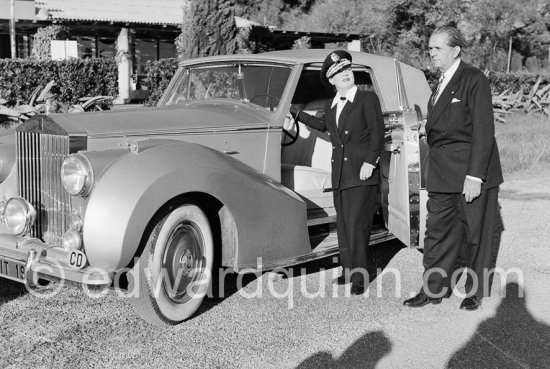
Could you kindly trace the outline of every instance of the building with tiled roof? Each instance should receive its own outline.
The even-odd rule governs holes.
[[[167,25],[178,26],[182,23],[183,17],[183,8],[186,0],[72,0],[35,0],[35,5],[39,10],[38,17],[54,20],[104,22],[161,25]]]
[[[140,89],[140,80],[146,75],[146,62],[176,56],[174,40],[181,32],[185,6],[191,0],[0,0],[0,58],[18,57],[23,58],[30,56],[32,36],[39,28],[54,24],[60,24],[68,27],[71,40],[77,43],[77,57],[114,57],[117,52],[115,44],[125,47],[131,55],[128,75],[130,91],[133,97],[144,95]],[[354,41],[358,44],[359,35],[298,32],[279,30],[270,27],[270,40],[277,49],[290,48],[295,40],[303,36],[310,36],[312,47],[323,48],[325,43],[348,41]],[[260,24],[235,16],[236,27],[246,28]],[[15,52],[11,49],[15,43]],[[12,3],[14,7],[12,18]]]

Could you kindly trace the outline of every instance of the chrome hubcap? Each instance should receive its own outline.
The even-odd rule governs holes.
[[[188,222],[177,225],[173,230],[167,242],[163,258],[163,263],[160,278],[162,278],[162,283],[167,295],[173,301],[177,303],[184,303],[189,300],[197,289],[203,276],[204,265],[203,248],[203,242],[200,230],[195,223]]]

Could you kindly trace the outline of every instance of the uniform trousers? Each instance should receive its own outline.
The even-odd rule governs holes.
[[[427,206],[428,210],[424,248],[423,262],[425,269],[423,277],[423,293],[431,297],[440,297],[449,296],[462,271],[457,269],[457,259],[461,247],[464,247],[464,255],[468,276],[466,284],[466,292],[469,296],[474,295],[479,298],[489,295],[491,286],[494,242],[496,233],[498,229],[498,196],[499,186],[481,191],[480,196],[468,204],[465,200],[464,195],[460,193],[429,193]]]
[[[334,191],[334,203],[337,216],[337,232],[340,257],[340,262],[343,268],[343,275],[349,276],[352,283],[368,283],[367,260],[367,247],[369,243],[372,226],[376,205],[377,185],[365,185]]]

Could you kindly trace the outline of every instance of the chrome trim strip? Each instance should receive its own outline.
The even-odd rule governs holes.
[[[283,129],[282,125],[271,126],[266,124],[267,125],[244,127],[223,127],[196,128],[176,130],[166,130],[144,131],[139,131],[120,133],[98,133],[89,135],[89,139],[112,138],[120,138],[142,136],[155,136],[178,135],[189,135],[212,134],[217,134],[241,132],[252,131],[270,131],[274,129]]]
[[[406,109],[403,113],[403,119],[404,125],[408,129],[403,133],[406,135],[405,139],[410,142],[414,142],[415,146],[417,149],[416,153],[413,152],[407,153],[408,166],[407,171],[408,171],[409,211],[410,248],[419,248],[420,226],[420,175],[419,140],[418,131],[412,130],[409,128],[417,122],[417,116],[415,111],[411,109]]]
[[[396,59],[394,59],[394,63],[396,76],[396,81],[398,93],[398,98],[399,104],[402,109],[409,109],[409,105],[407,97],[405,88],[402,74],[399,61]]]

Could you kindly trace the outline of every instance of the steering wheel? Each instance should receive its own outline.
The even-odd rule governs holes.
[[[274,99],[269,101],[273,102],[274,100],[277,101],[277,106],[280,99],[280,98],[270,94],[257,94],[250,98],[249,102],[254,103],[254,100],[258,98],[264,97]],[[271,104],[269,105],[269,109],[272,113],[274,111],[274,107],[273,104]],[[259,105],[258,103],[257,105]]]
[[[293,116],[294,120],[295,131],[296,131],[294,135],[289,131],[283,128],[283,130],[282,130],[285,135],[286,136],[290,138],[290,142],[283,142],[282,141],[281,146],[289,146],[295,143],[297,140],[299,136],[300,124],[299,126],[298,119],[299,113],[300,113],[302,109],[298,107],[298,112]]]

